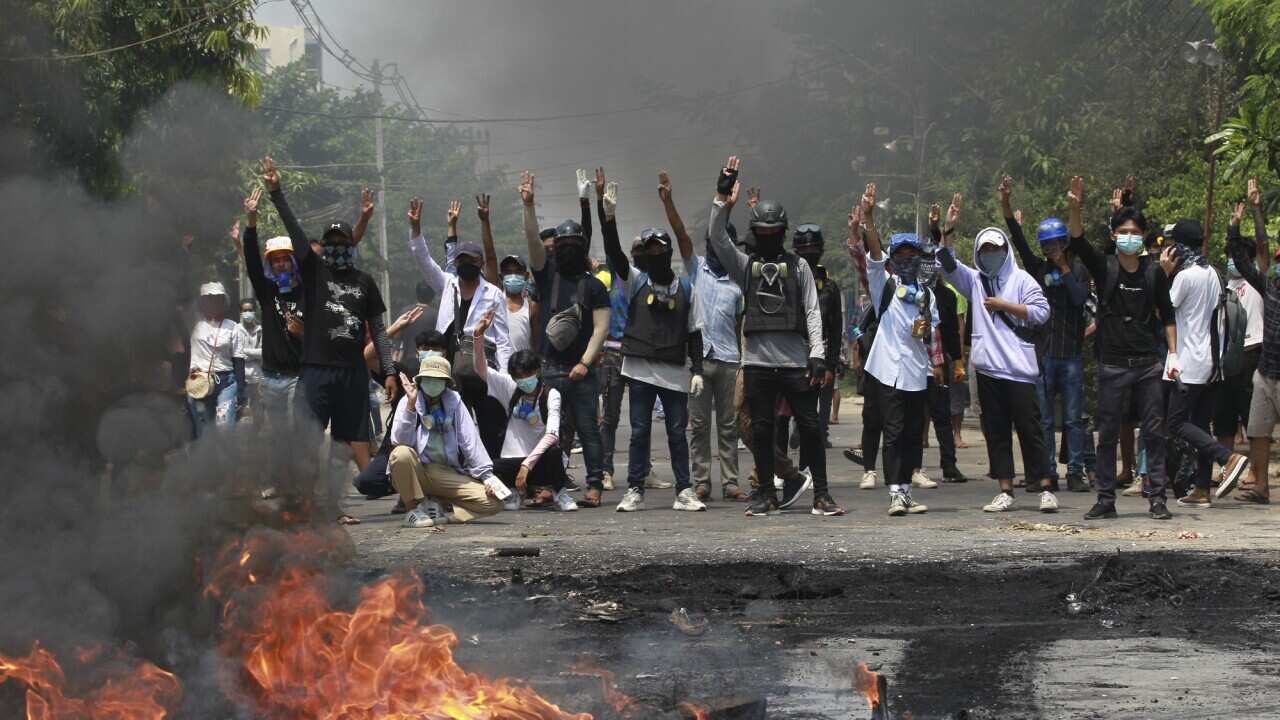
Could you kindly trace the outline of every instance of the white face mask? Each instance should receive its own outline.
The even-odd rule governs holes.
[[[438,378],[423,378],[418,383],[420,391],[429,398],[438,398],[443,392],[446,386],[446,380]]]

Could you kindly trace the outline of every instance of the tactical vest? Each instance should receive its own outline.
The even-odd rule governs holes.
[[[797,277],[798,256],[785,252],[778,262],[765,262],[753,257],[750,263],[748,280],[744,295],[743,335],[749,335],[762,332],[795,332],[803,335],[807,334],[807,328],[804,304]]]
[[[628,313],[621,349],[622,355],[644,358],[684,366],[689,332],[690,290],[685,277],[680,278],[674,295],[667,296],[664,289],[655,289],[646,274],[640,273],[632,281],[643,285],[640,289],[634,292],[628,307]]]

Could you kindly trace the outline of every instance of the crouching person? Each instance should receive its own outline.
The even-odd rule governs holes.
[[[460,523],[499,512],[508,492],[493,474],[491,461],[480,440],[478,431],[453,384],[449,361],[440,357],[425,357],[412,381],[402,374],[405,397],[394,417],[392,432],[393,449],[388,462],[392,482],[408,512],[404,521],[406,527],[426,528],[451,522]],[[446,501],[454,507],[451,515],[446,515],[440,501]]]
[[[508,359],[507,373],[487,367],[482,352],[475,352],[475,372],[486,383],[489,396],[506,407],[507,421],[500,457],[494,464],[494,472],[507,486],[517,490],[505,501],[506,510],[519,510],[523,497],[529,497],[529,507],[545,507],[552,504],[561,511],[574,511],[578,509],[576,502],[565,489],[566,476],[559,447],[561,396],[558,390],[546,386],[542,379],[542,360],[538,354],[526,349],[517,351]],[[495,315],[492,310],[476,324],[473,340],[477,349],[483,349],[484,333]]]

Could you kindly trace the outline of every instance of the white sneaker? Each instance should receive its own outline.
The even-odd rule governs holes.
[[[1012,494],[1001,492],[990,503],[983,507],[984,512],[1006,512],[1014,505],[1014,498]]]
[[[887,515],[895,517],[905,515],[908,511],[907,501],[904,494],[899,492],[890,492],[890,503]]]
[[[1058,501],[1051,491],[1046,490],[1042,492],[1040,496],[1039,507],[1040,512],[1045,513],[1055,513],[1059,510]]]
[[[428,497],[419,503],[418,508],[423,510],[437,525],[444,525],[449,521],[448,516],[442,504],[432,497]]]
[[[558,510],[563,511],[574,511],[578,510],[578,506],[575,500],[570,496],[566,490],[562,489],[555,494],[554,499]]]
[[[612,473],[604,472],[602,476],[602,486],[604,490],[614,490],[615,488],[613,477]]]
[[[404,527],[415,528],[431,528],[437,524],[422,507],[417,507],[407,513],[402,523]]]
[[[908,514],[920,514],[927,513],[928,509],[926,505],[916,502],[913,497],[909,492],[899,494],[903,496]]]
[[[913,472],[911,483],[913,487],[925,489],[933,489],[938,487],[938,483],[929,478],[927,474],[924,473],[922,469],[918,469]]]
[[[776,475],[774,477],[774,484],[775,490],[782,490],[785,483],[783,479],[780,476]]]
[[[670,489],[674,486],[672,482],[658,479],[658,477],[651,472],[645,479],[644,487],[647,489]]]
[[[523,495],[517,491],[513,491],[504,501],[504,510],[509,512],[513,511],[517,511],[521,509],[523,505]]]
[[[1141,496],[1142,494],[1145,483],[1140,476],[1135,477],[1134,481],[1120,493],[1123,496],[1130,497]]]
[[[700,512],[706,510],[706,506],[702,501],[698,499],[692,488],[686,488],[677,495],[672,506],[673,510],[682,511]],[[621,505],[618,509],[621,510]]]
[[[877,473],[873,470],[864,472],[859,488],[860,489],[875,489],[878,484],[878,478]]]
[[[738,438],[737,445],[737,450],[742,451],[746,451],[749,449],[742,440]]]
[[[644,496],[640,491],[634,488],[629,488],[615,509],[616,512],[632,512],[644,510]]]

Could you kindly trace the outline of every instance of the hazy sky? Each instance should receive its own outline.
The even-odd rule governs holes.
[[[791,67],[789,38],[774,28],[778,4],[724,0],[648,0],[641,2],[566,0],[372,0],[356,3],[333,0],[312,0],[317,13],[342,44],[366,65],[373,59],[398,63],[420,103],[437,117],[547,116],[625,108],[646,104],[648,99],[637,90],[637,81],[665,82],[681,95],[723,91],[732,83],[750,84],[785,76]],[[648,110],[602,117],[491,126],[491,163],[536,170],[543,215],[564,217],[576,215],[574,168],[604,165],[610,178],[620,183],[620,226],[624,237],[647,225],[666,225],[655,191],[658,170],[669,169],[685,219],[705,208],[718,166],[730,149],[671,110]],[[261,6],[257,18],[266,24],[299,25],[296,13],[289,0],[275,0]],[[332,57],[325,56],[325,81],[349,88],[358,82]]]

